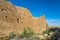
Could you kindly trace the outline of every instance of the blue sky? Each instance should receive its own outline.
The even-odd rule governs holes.
[[[60,25],[60,0],[10,0],[14,5],[24,7],[30,10],[30,11],[34,17],[40,17],[42,14],[43,12],[44,14],[48,24],[51,25]]]

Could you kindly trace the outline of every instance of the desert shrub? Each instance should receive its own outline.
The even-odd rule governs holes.
[[[9,35],[8,39],[11,39],[15,37],[17,35],[13,32],[9,33]]]
[[[24,28],[23,32],[15,37],[17,38],[15,39],[20,40],[40,40],[40,38],[35,34],[31,28],[27,27],[28,28]]]
[[[16,40],[40,40],[38,36],[36,36],[36,35],[31,28],[27,27],[28,28],[24,28],[23,32],[21,34],[17,33],[16,34],[13,32],[10,33],[8,37],[8,40],[12,39],[13,40],[13,39]]]
[[[47,30],[42,33],[44,34],[49,34],[50,32],[50,30]]]
[[[35,35],[34,34],[34,33],[31,28],[27,27],[26,29],[25,27],[21,35],[24,37],[27,37]]]
[[[21,38],[21,34],[17,33],[15,38],[18,40],[22,39]]]

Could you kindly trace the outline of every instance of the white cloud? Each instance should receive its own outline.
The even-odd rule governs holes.
[[[55,22],[60,20],[55,19],[46,20],[49,22]]]
[[[57,25],[60,25],[60,20],[56,19],[49,19],[51,20],[47,20],[48,25],[55,25],[53,26]]]

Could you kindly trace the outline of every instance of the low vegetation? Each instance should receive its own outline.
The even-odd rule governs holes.
[[[50,32],[49,28],[48,30],[44,31],[43,34],[49,34]]]
[[[28,28],[25,28],[21,35],[24,37],[27,37],[34,36],[35,33],[31,30],[33,29],[26,27]]]
[[[37,36],[38,35],[34,33],[31,28],[27,27],[28,28],[24,28],[23,32],[21,34],[12,32],[9,34],[10,35],[5,38],[0,38],[0,40],[55,40],[60,38],[60,29],[58,28],[52,28],[45,31],[44,31],[42,35],[46,38],[42,39],[41,38]],[[48,36],[45,35],[46,33],[47,35]]]
[[[14,33],[14,32],[12,32],[9,35],[6,39],[3,39],[3,40],[40,40],[40,38],[33,32],[31,28],[28,28],[28,27],[27,28],[24,28],[23,32],[20,34],[19,33]],[[1,40],[2,40],[2,39]]]

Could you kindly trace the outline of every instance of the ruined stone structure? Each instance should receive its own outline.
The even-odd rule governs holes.
[[[5,35],[13,31],[16,32],[20,33],[24,30],[23,29],[27,27],[27,26],[32,28],[32,29],[35,33],[39,33],[46,30],[48,27],[47,26],[46,19],[45,21],[44,16],[40,16],[40,18],[34,18],[31,14],[28,9],[25,8],[12,5],[10,2],[4,1],[5,2],[1,1],[0,2],[0,36],[3,35]]]

